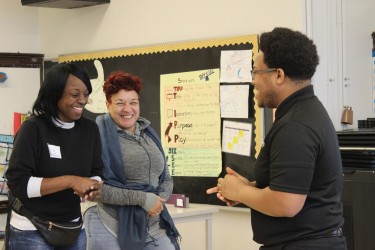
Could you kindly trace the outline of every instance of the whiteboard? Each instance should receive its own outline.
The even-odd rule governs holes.
[[[25,113],[32,110],[32,106],[37,96],[40,86],[40,68],[4,68],[0,67],[0,72],[5,72],[8,78],[4,83],[0,83],[0,134],[14,135],[13,130],[13,116],[14,112]]]

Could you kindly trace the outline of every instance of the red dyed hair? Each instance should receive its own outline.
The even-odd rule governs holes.
[[[132,90],[136,91],[139,96],[143,85],[141,80],[139,77],[123,71],[115,71],[110,74],[105,81],[103,85],[103,91],[105,94],[107,102],[111,102],[111,97],[118,92],[123,89],[127,91],[132,91]]]

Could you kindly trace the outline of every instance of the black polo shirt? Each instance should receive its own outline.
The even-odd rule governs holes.
[[[343,225],[343,212],[341,198],[343,180],[341,159],[336,131],[324,107],[314,94],[313,86],[308,86],[291,95],[280,104],[276,112],[275,121],[266,137],[255,166],[255,177],[258,189],[269,186],[271,190],[307,195],[306,201],[301,211],[292,218],[268,216],[252,209],[251,217],[253,230],[254,240],[260,244],[271,245],[317,235],[337,229]]]

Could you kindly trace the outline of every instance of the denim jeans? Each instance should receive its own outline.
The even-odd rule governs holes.
[[[85,229],[82,229],[80,234],[77,240],[73,245],[57,247],[54,247],[49,244],[44,239],[36,230],[20,230],[11,226],[10,225],[9,240],[9,250],[31,250],[29,249],[36,250],[86,250],[86,236]]]
[[[84,222],[86,231],[87,239],[87,250],[120,250],[120,248],[117,237],[116,237],[110,232],[106,228],[102,222],[97,212],[96,206],[88,208],[84,215]],[[147,244],[142,250],[176,250],[170,239],[165,235],[165,236]]]

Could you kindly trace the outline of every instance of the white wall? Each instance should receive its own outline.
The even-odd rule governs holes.
[[[18,53],[16,52],[25,53],[41,53],[40,46],[39,19],[39,12],[37,8],[24,8],[21,4],[21,0],[0,0],[0,22],[1,26],[0,45],[0,52]]]
[[[0,22],[1,26],[0,45],[0,52],[11,53],[41,53],[40,46],[39,19],[39,12],[37,8],[23,8],[21,4],[21,0],[0,0]],[[13,112],[27,113],[31,108],[33,102],[37,95],[40,84],[40,68],[0,68],[0,72],[5,72],[8,77],[7,81],[0,85],[0,98],[1,102],[0,117],[0,134],[9,134],[13,135]]]
[[[150,1],[146,0],[111,0],[111,4],[71,10],[66,10],[46,8],[40,8],[40,20],[41,46],[46,58],[55,58],[59,55],[120,48],[137,47],[156,44],[205,39],[260,33],[271,29],[276,26],[284,26],[300,30],[301,26],[302,14],[301,0],[269,0],[265,1],[245,0],[193,0],[189,1],[163,0]]]
[[[13,112],[24,113],[31,111],[32,105],[37,96],[40,83],[40,68],[4,68],[0,67],[0,72],[6,73],[8,78],[4,83],[0,83],[0,98],[2,106],[0,110],[0,134],[13,135]]]

